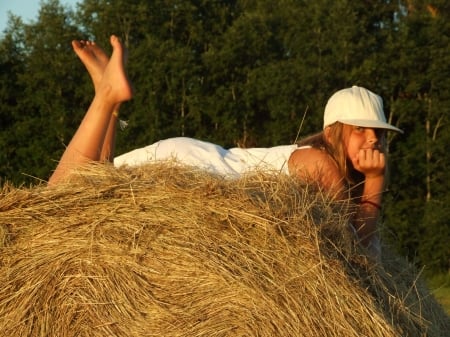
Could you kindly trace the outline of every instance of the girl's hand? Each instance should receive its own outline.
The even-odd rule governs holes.
[[[382,176],[384,175],[386,164],[385,159],[385,155],[377,149],[367,148],[369,149],[360,149],[356,157],[352,160],[354,168],[358,171],[364,174],[366,178],[370,178]]]

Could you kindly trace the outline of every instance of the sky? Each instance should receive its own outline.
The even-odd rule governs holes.
[[[41,0],[0,0],[0,35],[6,27],[8,18],[8,11],[12,12],[15,15],[22,17],[23,21],[27,23],[31,20],[36,21],[40,6]],[[60,0],[60,4],[67,5],[75,10],[75,4],[82,0]]]

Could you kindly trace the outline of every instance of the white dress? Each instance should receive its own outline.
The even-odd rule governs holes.
[[[288,160],[293,151],[299,148],[297,145],[285,145],[267,148],[235,148],[227,149],[215,144],[191,138],[183,137],[178,137],[162,140],[148,146],[134,150],[119,156],[114,159],[114,166],[120,166],[124,165],[133,166],[137,166],[152,162],[168,161],[173,159],[186,165],[193,166],[209,171],[209,172],[232,177],[238,177],[244,173],[254,170],[263,170],[288,174]]]

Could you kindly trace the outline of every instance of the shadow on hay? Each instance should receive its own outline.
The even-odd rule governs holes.
[[[346,225],[351,211],[350,203],[334,203],[310,186],[300,184],[285,176],[259,173],[232,181],[173,164],[166,163],[131,170],[92,165],[82,171],[69,184],[50,189],[43,186],[26,189],[4,187],[0,204],[1,249],[0,330],[7,336],[313,336],[444,336],[450,326],[448,317],[434,300],[413,268],[386,248],[382,264],[375,265],[355,245]]]

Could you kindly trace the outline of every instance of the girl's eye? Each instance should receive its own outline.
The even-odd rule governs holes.
[[[376,132],[377,138],[381,140],[382,139],[385,137],[386,133],[386,131],[381,129],[377,129]]]
[[[359,131],[359,132],[364,131],[365,128],[360,126],[356,126],[355,125],[354,130]]]

